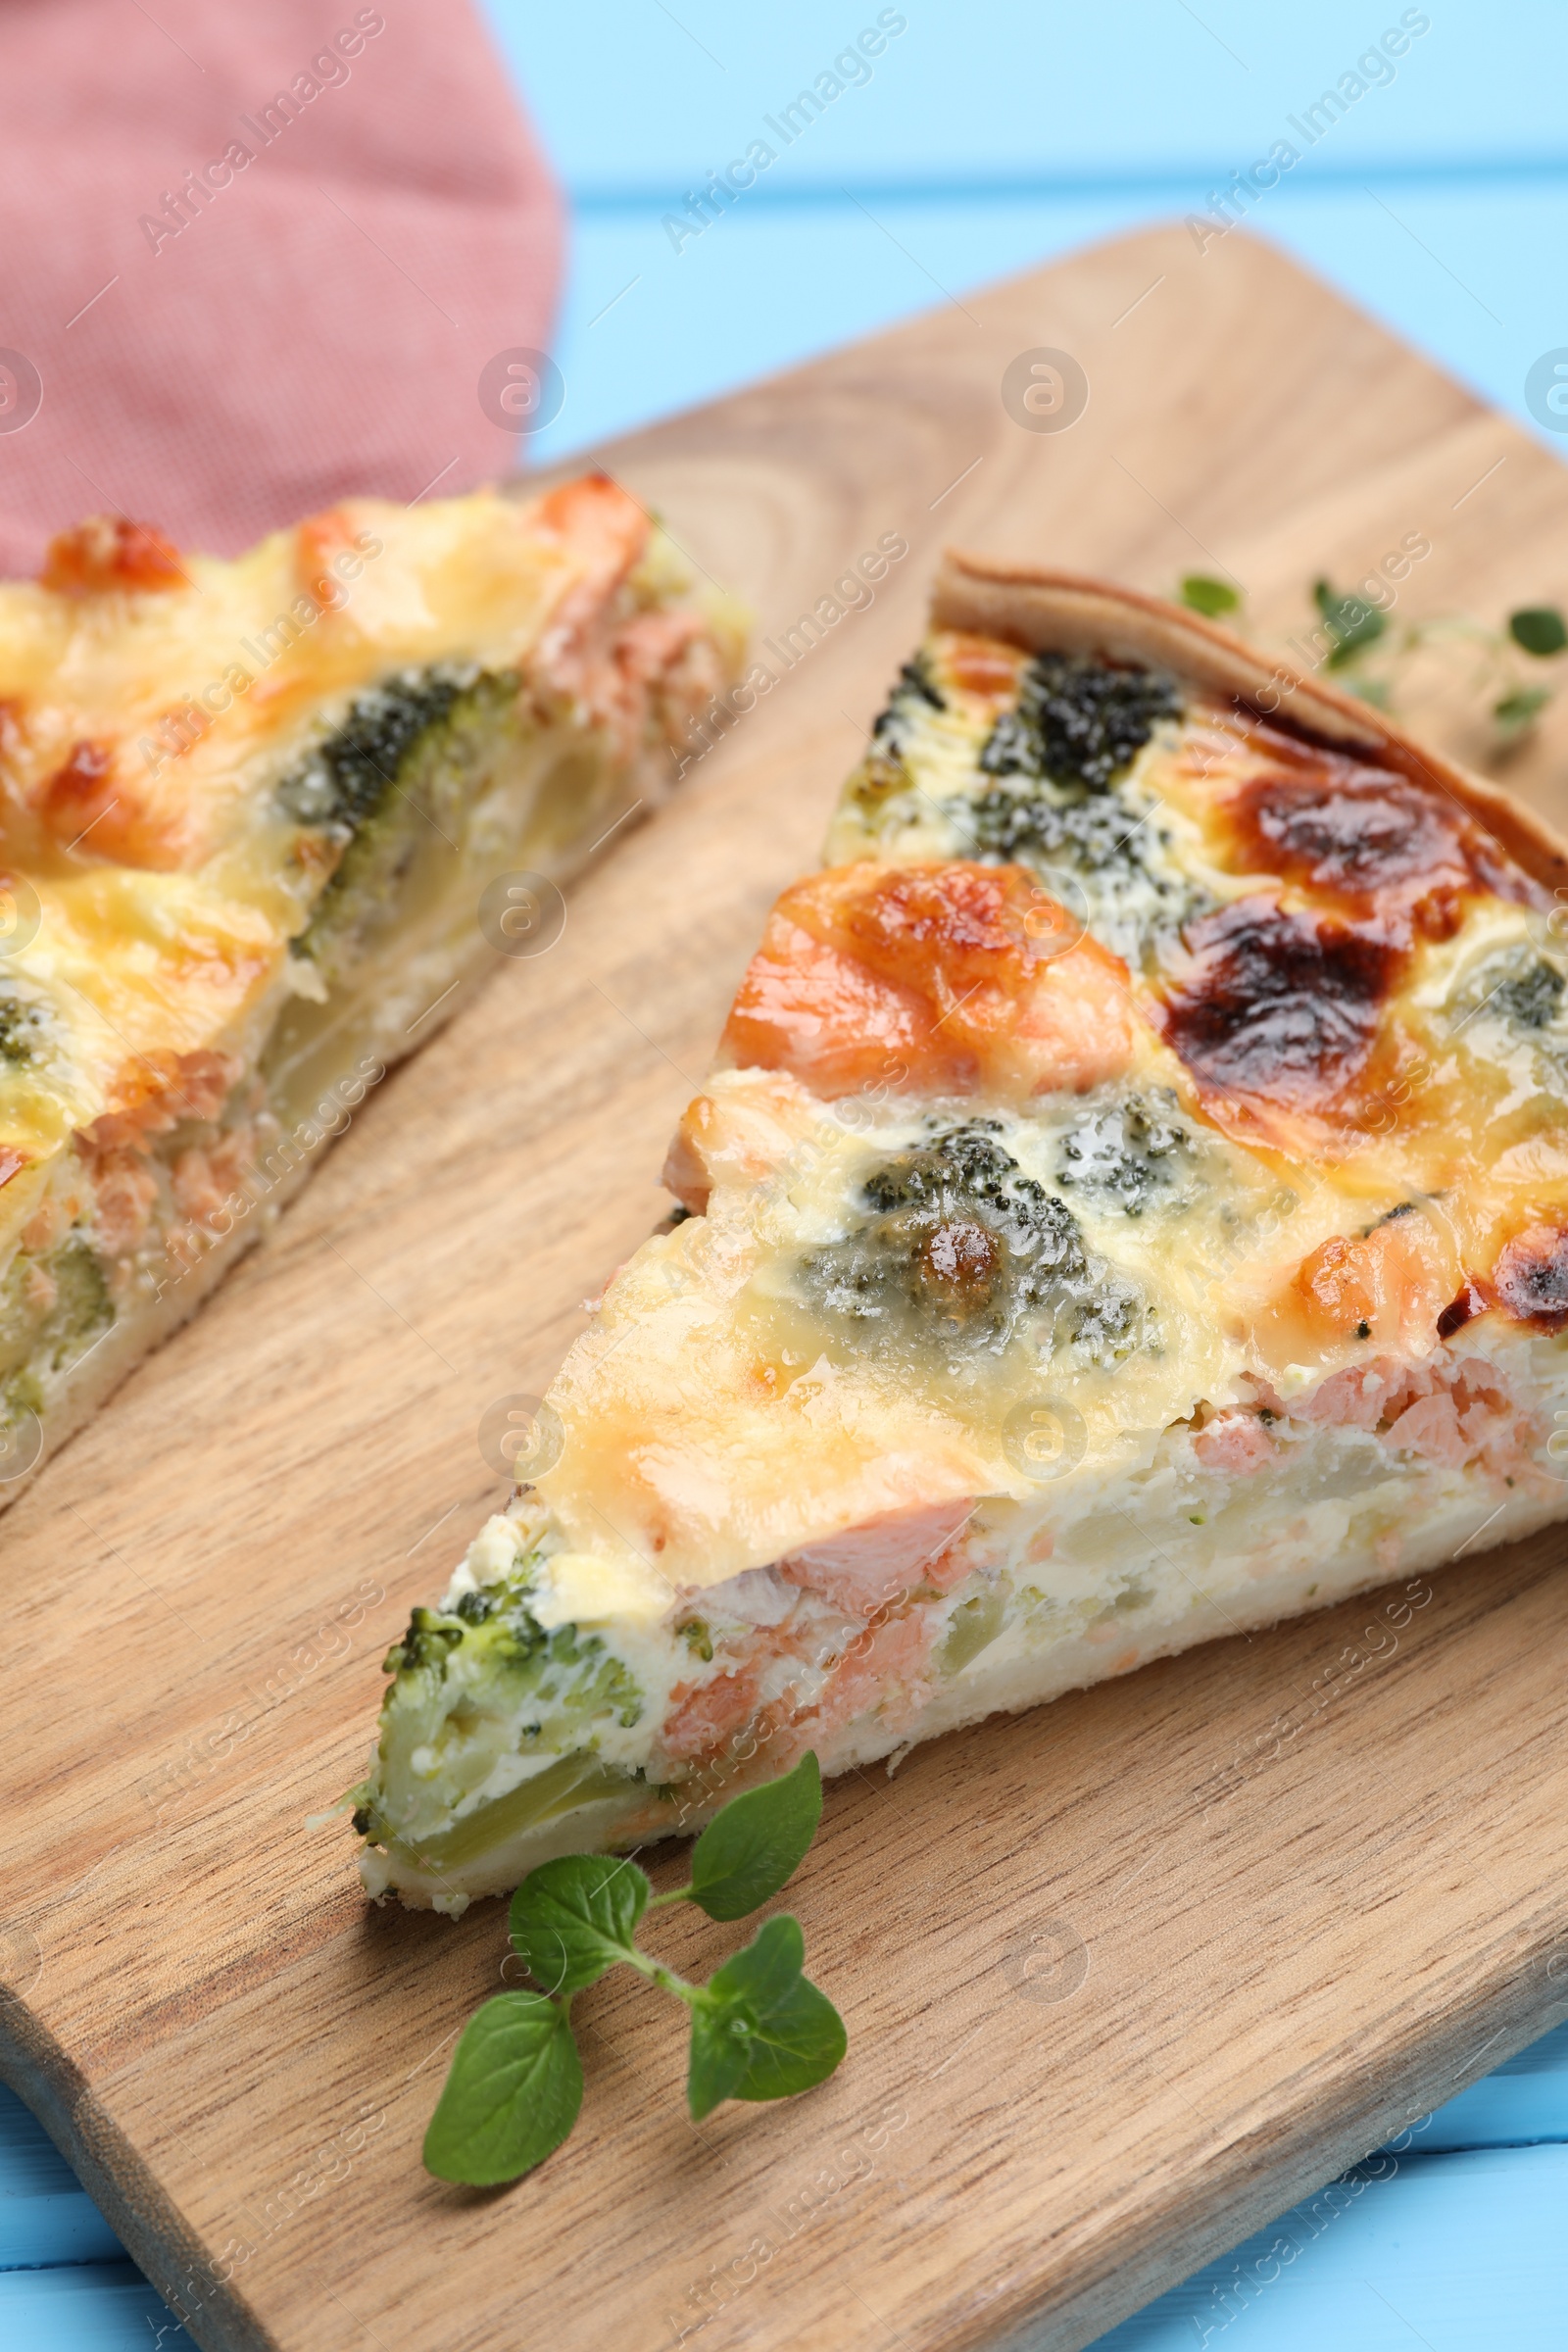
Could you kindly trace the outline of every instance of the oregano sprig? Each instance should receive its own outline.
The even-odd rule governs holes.
[[[827,2078],[845,2056],[846,2031],[831,2001],[804,1976],[804,1934],[793,1915],[776,1915],[705,1984],[689,1983],[635,1941],[645,1912],[689,1899],[717,1921],[733,1921],[752,1913],[782,1889],[808,1851],[820,1820],[822,1793],[816,1757],[808,1752],[790,1774],[730,1800],[697,1838],[689,1885],[657,1896],[646,1874],[630,1860],[602,1855],[564,1856],[533,1871],[513,1896],[509,1923],[512,1944],[541,1989],[506,1991],[485,2002],[465,2027],[423,2144],[424,2166],[440,2180],[486,2187],[514,2179],[540,2165],[568,2136],[580,2111],[584,2078],[569,2016],[573,1997],[617,1965],[629,1965],[688,2007],[691,2031],[687,2090],[691,2116],[699,2121],[726,2098],[760,2101],[795,2095]]]
[[[1484,704],[1495,733],[1495,749],[1505,751],[1523,740],[1554,698],[1558,673],[1541,670],[1568,651],[1568,623],[1553,606],[1524,606],[1509,612],[1502,628],[1490,629],[1462,615],[1442,615],[1392,629],[1385,612],[1356,593],[1341,594],[1320,578],[1313,586],[1313,597],[1330,646],[1322,664],[1360,697],[1385,710],[1393,707],[1396,689],[1412,659],[1432,648],[1443,654],[1465,649],[1475,660],[1469,690]],[[1521,654],[1529,658],[1522,670],[1516,657]]]
[[[1463,648],[1475,659],[1470,690],[1485,706],[1494,731],[1494,750],[1503,754],[1524,740],[1556,694],[1562,671],[1541,669],[1568,653],[1568,620],[1556,606],[1523,606],[1509,612],[1501,628],[1488,628],[1462,615],[1442,615],[1393,628],[1385,606],[1356,591],[1342,592],[1321,576],[1310,587],[1317,617],[1319,651],[1311,665],[1325,670],[1369,704],[1390,710],[1412,659],[1432,648],[1443,654]],[[1176,600],[1208,618],[1237,613],[1244,600],[1235,586],[1210,575],[1191,573],[1180,578]],[[1529,659],[1522,668],[1516,657],[1521,653]]]

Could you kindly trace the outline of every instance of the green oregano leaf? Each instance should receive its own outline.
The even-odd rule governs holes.
[[[733,2093],[747,2071],[756,2020],[751,2011],[738,2002],[726,2003],[703,1989],[692,2006],[688,2081],[688,2104],[693,2120],[700,2121]]]
[[[723,1808],[698,1838],[693,1853],[690,1898],[715,1920],[731,1921],[748,1915],[780,1891],[799,1866],[814,1838],[822,1808],[821,1780],[816,1758],[808,1751],[790,1773],[761,1788],[742,1793]]]
[[[503,1993],[484,2003],[466,2026],[423,2143],[424,2167],[440,2180],[473,2185],[492,2185],[515,2179],[543,2162],[569,2134],[581,2106],[583,2082],[580,2060],[564,2008],[544,1995],[519,1990]]]
[[[1568,627],[1560,611],[1554,607],[1519,608],[1508,616],[1508,634],[1522,650],[1536,658],[1547,658],[1560,653],[1568,646]]]
[[[1325,664],[1330,669],[1342,668],[1366,647],[1383,635],[1388,625],[1385,612],[1353,593],[1339,595],[1325,578],[1317,580],[1313,588],[1313,597],[1333,643]]]
[[[844,2022],[828,1997],[803,1975],[761,2022],[750,2044],[746,2073],[728,2095],[748,2101],[764,2101],[796,2095],[829,2077],[842,2061],[848,2045]]]
[[[603,1855],[576,1855],[550,1861],[532,1872],[513,1896],[510,1917],[511,1941],[534,1978],[550,1993],[573,1993],[593,1984],[615,1963],[633,1958],[636,1931],[652,1892],[651,1883],[641,1869],[625,1859]]]
[[[1504,734],[1517,735],[1529,727],[1542,710],[1552,699],[1551,690],[1544,687],[1516,689],[1500,698],[1493,707],[1493,717]]]
[[[1239,611],[1242,599],[1238,591],[1226,582],[1210,576],[1193,573],[1184,576],[1180,583],[1180,601],[1189,608],[1209,618]]]
[[[848,2044],[844,2026],[832,2003],[803,1976],[804,1940],[798,1920],[787,1914],[766,1922],[752,1942],[717,1971],[693,2004],[688,2088],[690,2112],[699,2121],[727,2096],[759,2101],[794,2095],[826,2079],[841,2062]]]

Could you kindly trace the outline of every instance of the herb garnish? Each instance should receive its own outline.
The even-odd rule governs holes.
[[[1549,662],[1568,653],[1568,620],[1556,606],[1523,606],[1511,612],[1500,628],[1488,628],[1462,615],[1438,616],[1393,629],[1386,609],[1355,591],[1340,592],[1324,577],[1313,582],[1312,595],[1327,645],[1319,664],[1342,679],[1359,698],[1382,710],[1392,710],[1399,674],[1414,656],[1429,647],[1467,644],[1479,658],[1472,690],[1485,697],[1500,754],[1519,744],[1554,698],[1555,685],[1528,682],[1516,659],[1521,652],[1533,662]],[[1237,611],[1243,599],[1225,581],[1191,573],[1179,581],[1176,601],[1208,617]]]
[[[1380,708],[1390,709],[1400,667],[1428,647],[1466,645],[1478,656],[1473,690],[1485,698],[1500,751],[1520,742],[1553,699],[1554,686],[1525,681],[1516,657],[1521,653],[1537,663],[1553,661],[1568,650],[1568,625],[1559,610],[1551,606],[1522,607],[1509,613],[1503,627],[1492,630],[1462,616],[1441,616],[1408,624],[1397,636],[1389,630],[1384,613],[1355,595],[1340,595],[1320,580],[1312,591],[1333,645],[1324,666],[1342,672],[1356,694]],[[1380,639],[1378,670],[1368,669],[1364,658]]]
[[[1547,658],[1563,652],[1568,646],[1568,628],[1560,612],[1552,607],[1521,608],[1509,615],[1508,634],[1522,650],[1537,658]]]
[[[644,1912],[687,1899],[720,1922],[752,1913],[783,1888],[808,1851],[821,1816],[822,1792],[816,1757],[808,1752],[791,1773],[725,1805],[695,1842],[690,1885],[656,1896],[646,1873],[626,1858],[584,1854],[554,1859],[531,1873],[512,1898],[511,1943],[543,1990],[503,1992],[484,2003],[465,2028],[423,2144],[424,2166],[440,2180],[492,2186],[530,2172],[565,2140],[576,2121],[584,2091],[581,2063],[569,2021],[572,1998],[619,1963],[633,1967],[691,2010],[688,2109],[699,2121],[726,2098],[762,2101],[794,2095],[828,2078],[845,2055],[846,2032],[834,2005],[803,1975],[804,1941],[799,1922],[788,1914],[774,1917],[704,1985],[690,1984],[635,1943]]]
[[[1183,576],[1179,588],[1179,602],[1207,617],[1212,618],[1238,611],[1242,601],[1240,593],[1228,583],[1212,576],[1193,573]]]
[[[1353,593],[1341,594],[1333,589],[1327,579],[1321,578],[1313,583],[1313,597],[1332,644],[1324,664],[1332,671],[1343,668],[1385,633],[1387,616],[1379,607]]]

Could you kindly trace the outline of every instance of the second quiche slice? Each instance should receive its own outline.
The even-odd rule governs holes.
[[[833,821],[826,867],[784,893],[734,1002],[710,1081],[685,1113],[665,1175],[682,1207],[615,1275],[540,1414],[540,1466],[391,1653],[378,1754],[357,1800],[367,1886],[445,1909],[509,1886],[550,1853],[691,1830],[745,1778],[769,1777],[808,1746],[835,1772],[1213,1637],[1322,1605],[1568,1513],[1568,994],[1552,917],[1568,856],[1522,808],[1415,746],[1367,708],[1260,660],[1226,632],[1150,599],[1064,576],[950,560],[927,641],[904,672]]]
[[[697,609],[671,549],[626,493],[594,475],[522,503],[491,491],[420,506],[351,500],[229,562],[179,554],[149,529],[102,516],[54,542],[41,582],[0,584],[0,1504],[147,1348],[186,1314],[385,1069],[432,1033],[502,952],[514,952],[550,888],[632,807],[662,798],[675,747],[734,663],[734,618]],[[486,910],[485,892],[528,891],[533,899]]]

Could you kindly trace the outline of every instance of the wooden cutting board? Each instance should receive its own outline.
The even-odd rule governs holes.
[[[656,1171],[771,896],[814,856],[835,789],[910,641],[939,543],[1032,556],[1165,591],[1189,567],[1235,574],[1260,636],[1300,627],[1315,572],[1348,584],[1414,532],[1432,543],[1400,593],[1408,613],[1568,598],[1568,475],[1498,417],[1269,250],[1232,235],[1203,255],[1177,229],[1093,251],[618,445],[606,462],[667,518],[702,569],[750,598],[772,643],[888,533],[908,542],[869,605],[831,622],[656,822],[604,853],[549,955],[509,964],[443,1039],[382,1086],[272,1238],[0,1522],[11,1606],[3,1707],[0,2069],[35,2106],[134,2253],[211,2349],[597,2352],[1077,2347],[1568,2012],[1568,1601],[1558,1534],[1270,1634],[1220,1644],[839,1783],[795,1891],[813,1970],[847,2016],[851,2056],[835,2081],[802,2101],[685,2120],[678,2014],[620,1974],[580,1999],[589,2090],[578,2133],[538,2177],[500,2194],[453,2191],[422,2175],[417,2150],[457,2027],[502,1977],[504,1914],[481,1903],[460,1925],[361,1900],[346,1825],[306,1826],[364,1768],[386,1647],[502,1494],[474,1436],[492,1399],[543,1386],[601,1278],[662,1213]],[[1074,355],[1091,398],[1070,431],[1023,430],[998,393],[1007,364],[1043,346]],[[656,1934],[675,1965],[707,1973],[734,1936],[677,1912]],[[1561,818],[1562,729],[1549,727],[1516,780]]]

